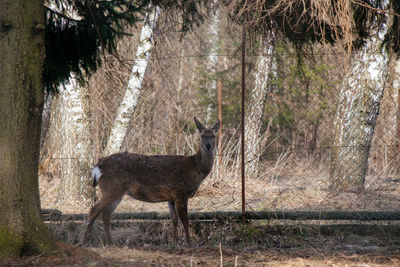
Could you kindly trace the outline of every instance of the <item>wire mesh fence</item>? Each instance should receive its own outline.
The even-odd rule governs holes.
[[[333,210],[362,212],[369,211],[400,211],[399,147],[397,89],[387,83],[380,107],[380,113],[375,126],[370,146],[355,146],[348,150],[361,150],[369,155],[362,190],[358,192],[339,192],[331,190],[332,153],[341,146],[334,143],[335,129],[334,124],[344,72],[345,60],[331,48],[315,46],[312,63],[299,63],[293,50],[284,43],[275,42],[276,54],[263,55],[259,50],[259,45],[256,41],[248,51],[251,55],[246,63],[246,83],[248,88],[253,87],[258,57],[276,57],[275,67],[268,77],[268,87],[259,89],[267,91],[265,100],[262,104],[257,141],[260,150],[257,156],[248,157],[249,151],[245,154],[246,165],[258,161],[256,173],[246,169],[246,210],[255,213],[270,211],[297,211],[301,210],[324,212]],[[222,21],[219,26],[219,44],[216,55],[218,60],[216,65],[210,65],[209,51],[213,51],[207,36],[209,25],[205,24],[197,31],[182,38],[179,33],[159,27],[156,31],[155,43],[140,92],[140,96],[120,150],[134,153],[153,154],[174,154],[189,155],[197,152],[198,138],[193,120],[194,115],[209,125],[215,121],[218,113],[217,80],[222,81],[222,138],[213,169],[189,203],[190,210],[194,212],[224,212],[241,210],[242,196],[240,165],[240,72],[241,68],[240,35],[235,27]],[[81,103],[83,116],[76,118],[65,109],[73,104],[63,96],[65,90],[60,90],[60,95],[51,99],[47,114],[44,118],[40,168],[40,183],[42,207],[59,209],[66,213],[86,212],[91,201],[82,204],[82,200],[59,198],[69,177],[83,186],[90,188],[90,169],[103,154],[118,108],[125,94],[127,81],[131,75],[132,64],[141,64],[133,58],[138,45],[136,37],[127,37],[119,44],[118,57],[107,56],[102,70],[98,71],[81,90],[87,90],[84,99],[89,100]],[[125,198],[116,212],[134,212],[167,211],[166,203],[147,203]],[[86,126],[89,130],[88,136],[82,136],[75,125],[83,120],[87,120]],[[347,160],[342,165],[349,172],[357,172],[359,167],[355,162]],[[252,105],[251,95],[247,95],[246,110]],[[88,144],[89,149],[82,153],[83,144]]]

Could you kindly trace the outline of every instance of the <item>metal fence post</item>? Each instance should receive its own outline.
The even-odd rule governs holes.
[[[242,33],[242,78],[241,105],[241,121],[242,125],[241,130],[242,130],[241,137],[241,170],[242,192],[242,215],[244,219],[245,217],[245,163],[245,63],[246,57],[245,59],[246,52],[245,54],[246,42],[245,44],[246,35],[245,26],[243,26]]]

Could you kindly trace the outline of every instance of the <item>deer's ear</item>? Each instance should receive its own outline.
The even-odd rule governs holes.
[[[201,132],[204,128],[204,126],[198,121],[196,117],[194,117],[194,120],[196,124],[197,129]]]
[[[220,127],[220,122],[218,118],[216,122],[214,125],[213,125],[211,129],[215,132],[217,132],[218,131]]]

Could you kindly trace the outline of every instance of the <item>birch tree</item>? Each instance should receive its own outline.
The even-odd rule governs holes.
[[[397,123],[396,122],[397,134],[397,140],[396,144],[400,144],[400,57],[397,57],[394,65],[393,72],[393,78],[394,76],[393,85],[394,95],[393,99],[398,103],[395,105],[397,109],[396,115],[396,119]]]
[[[218,0],[214,0],[213,5],[215,9],[215,13],[211,14],[210,24],[208,29],[207,36],[210,48],[209,47],[206,69],[208,73],[212,78],[207,85],[207,92],[210,97],[214,100],[217,90],[217,86],[216,75],[218,64],[218,44],[219,40],[218,31],[220,23],[220,11],[218,7]],[[206,125],[210,121],[212,112],[212,103],[210,102],[207,107],[206,116]]]
[[[372,140],[372,146],[377,146],[373,151],[375,152],[368,157],[374,158],[373,165],[369,164],[369,168],[373,168],[383,175],[394,175],[399,171],[398,161],[399,148],[398,150],[399,139],[399,85],[400,69],[398,68],[399,62],[396,54],[391,51],[389,52],[388,73],[388,77],[385,86],[385,91],[381,102],[380,113],[378,118],[374,137]]]
[[[378,27],[374,20],[370,25],[372,30],[372,34],[365,44],[359,51],[355,51],[352,55],[351,61],[343,82],[338,101],[338,107],[336,112],[334,125],[335,133],[331,157],[330,180],[330,189],[334,191],[353,191],[357,192],[363,190],[368,163],[368,158],[370,146],[384,90],[384,85],[387,77],[388,67],[388,54],[382,47],[384,36],[388,29],[387,21],[382,27]]]
[[[59,132],[61,142],[61,162],[62,176],[59,194],[58,201],[64,201],[68,199],[81,200],[88,205],[94,198],[94,192],[90,184],[90,168],[92,167],[91,152],[90,118],[89,109],[89,96],[88,87],[78,85],[74,77],[71,77],[68,84],[60,88],[60,94],[58,98],[58,102],[60,114],[58,117],[61,121],[62,127]]]
[[[273,66],[275,58],[274,55],[274,37],[272,33],[269,33],[262,41],[262,51],[257,60],[254,72],[254,81],[251,92],[249,94],[250,99],[249,100],[248,112],[246,113],[245,124],[245,131],[246,152],[248,160],[246,164],[246,173],[249,177],[256,178],[258,174],[258,169],[260,153],[261,133],[260,133],[262,121],[261,121],[269,87],[268,82],[274,68]]]
[[[117,115],[111,130],[106,147],[103,154],[107,155],[119,152],[128,129],[129,122],[133,115],[140,95],[143,80],[148,63],[150,59],[151,51],[153,47],[153,33],[160,11],[160,7],[155,7],[147,14],[143,24],[140,36],[139,45],[137,49],[135,60],[124,96],[117,112]]]

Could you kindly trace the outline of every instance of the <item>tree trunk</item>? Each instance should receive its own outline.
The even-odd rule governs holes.
[[[89,94],[88,89],[79,86],[74,78],[70,78],[69,83],[60,89],[60,94],[58,98],[58,105],[59,115],[62,125],[58,137],[62,142],[61,147],[61,164],[62,176],[60,189],[58,197],[58,201],[77,200],[89,206],[94,199],[94,191],[91,184],[90,173],[90,168],[92,167],[91,152],[91,145],[89,103]]]
[[[107,155],[119,152],[127,132],[129,122],[133,115],[140,95],[141,86],[150,57],[151,51],[154,45],[153,40],[153,33],[160,10],[157,6],[146,17],[142,29],[138,48],[136,53],[135,62],[133,66],[127,89],[124,96],[117,113],[117,116],[115,120],[109,136],[106,148],[103,155]]]
[[[254,73],[254,81],[252,90],[249,94],[250,99],[249,100],[248,112],[246,114],[245,126],[246,132],[245,134],[247,150],[247,154],[246,173],[248,177],[256,178],[258,174],[258,169],[260,153],[261,134],[260,133],[262,121],[261,121],[267,95],[268,87],[269,89],[268,82],[273,68],[274,60],[274,51],[273,36],[271,33],[267,38],[262,40],[262,54],[258,57]]]
[[[40,146],[40,150],[42,150],[44,144],[50,125],[51,108],[51,104],[53,99],[53,94],[49,93],[47,93],[44,100],[44,105],[42,115],[41,131]]]
[[[387,77],[388,63],[388,56],[386,51],[382,51],[382,45],[383,37],[387,30],[387,25],[381,29],[374,31],[371,37],[360,51],[355,52],[352,56],[350,67],[344,79],[343,86],[339,96],[338,108],[336,112],[334,125],[335,129],[335,134],[333,147],[331,156],[330,179],[330,189],[333,191],[347,191],[358,192],[364,190],[365,175],[367,170],[370,145],[384,90],[384,85]]]
[[[218,34],[220,22],[220,12],[217,6],[219,0],[214,0],[213,3],[215,9],[215,13],[211,17],[211,22],[208,30],[207,37],[209,41],[208,42],[210,46],[208,53],[208,59],[206,67],[208,75],[212,79],[207,82],[207,92],[211,99],[216,99],[217,85],[217,81],[216,74],[218,66],[218,56],[219,38]],[[212,102],[209,102],[206,112],[206,124],[210,123],[212,112]]]
[[[394,95],[398,98],[393,100],[396,101],[397,112],[396,113],[396,124],[397,136],[396,140],[397,150],[398,152],[400,149],[399,145],[400,143],[400,57],[397,57],[394,65],[393,74],[393,85]]]
[[[377,171],[381,175],[385,176],[397,174],[399,169],[398,154],[398,110],[399,112],[398,103],[398,81],[396,82],[399,78],[400,73],[396,72],[396,65],[398,64],[397,55],[392,52],[389,53],[388,72],[388,77],[385,86],[385,91],[381,103],[379,115],[375,129],[375,134],[371,145],[376,147],[372,150],[371,150],[369,158],[374,160],[369,162],[369,169],[375,173]]]
[[[44,1],[39,0],[27,1],[11,1],[3,1],[0,5],[0,105],[0,213],[0,256],[19,256],[53,249],[55,245],[55,240],[52,234],[44,224],[41,215],[38,181],[38,171],[41,119],[44,99],[43,89],[42,72],[44,56]]]

